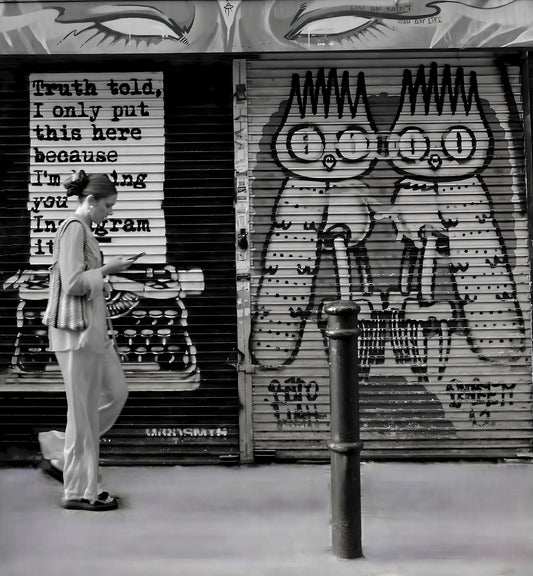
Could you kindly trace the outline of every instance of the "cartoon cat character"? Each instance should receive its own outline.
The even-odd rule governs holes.
[[[414,316],[422,312],[426,317],[439,307],[435,296],[434,273],[438,262],[446,262],[454,293],[450,301],[454,307],[455,325],[463,331],[470,348],[479,358],[489,361],[513,357],[521,352],[524,342],[524,324],[506,246],[496,219],[489,189],[481,174],[492,160],[494,139],[479,96],[476,72],[471,72],[467,86],[462,67],[457,68],[454,78],[449,65],[444,66],[440,82],[436,63],[431,63],[427,77],[425,67],[420,65],[414,82],[410,70],[404,72],[400,104],[388,141],[388,151],[391,164],[403,177],[397,182],[389,214],[404,242],[400,281],[400,290],[405,314]]]
[[[336,69],[331,69],[327,76],[321,68],[314,79],[311,70],[306,73],[303,87],[299,73],[293,75],[290,95],[282,122],[272,141],[273,156],[288,175],[281,188],[274,206],[272,224],[264,246],[262,271],[251,335],[251,351],[256,363],[267,366],[279,366],[291,363],[298,351],[305,326],[314,307],[314,286],[325,242],[335,246],[337,291],[341,297],[351,298],[351,268],[359,270],[360,286],[352,287],[363,295],[372,292],[371,272],[363,242],[372,227],[372,212],[367,202],[368,190],[360,178],[371,171],[377,159],[378,141],[375,125],[370,112],[363,72],[358,73],[355,87],[351,85],[348,71],[344,72],[340,80]]]

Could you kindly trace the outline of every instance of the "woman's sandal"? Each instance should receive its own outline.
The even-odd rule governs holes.
[[[98,496],[98,500],[92,503],[86,499],[74,499],[64,500],[62,504],[63,508],[69,510],[99,511],[106,511],[118,509],[118,499],[111,497],[107,492],[103,492]]]
[[[120,497],[116,496],[112,496],[106,491],[104,491],[98,494],[98,501],[107,502],[114,500],[118,502]]]
[[[40,467],[43,472],[54,479],[62,483],[63,483],[63,472],[52,464],[51,461],[43,458],[40,463]],[[108,502],[113,499],[106,490],[98,494],[98,501]],[[118,496],[114,498],[118,500]]]

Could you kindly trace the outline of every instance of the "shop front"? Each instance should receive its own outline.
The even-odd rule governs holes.
[[[0,236],[0,463],[32,463],[38,459],[37,432],[64,426],[66,405],[62,382],[40,318],[47,300],[52,241],[57,225],[74,207],[60,184],[72,171],[106,172],[115,183],[120,195],[112,217],[95,229],[104,257],[144,252],[129,272],[110,279],[109,317],[131,390],[117,425],[102,440],[102,459],[109,464],[229,463],[268,460],[329,460],[329,377],[325,303],[342,298],[359,304],[359,390],[363,458],[499,458],[530,452],[533,433],[531,358],[530,236],[531,158],[529,32],[533,23],[533,6],[521,0],[503,2],[401,0],[353,2],[251,0],[206,2],[15,2],[0,2]]]
[[[329,387],[325,303],[343,298],[359,304],[359,381],[361,432],[366,457],[496,456],[528,450],[531,438],[531,356],[528,233],[524,163],[523,104],[520,54],[470,53],[433,52],[430,56],[405,52],[395,56],[337,54],[324,57],[264,57],[248,64],[248,103],[253,251],[251,352],[254,364],[253,385],[254,446],[258,453],[283,458],[324,456],[329,429]]]
[[[47,299],[52,240],[59,222],[75,208],[61,184],[72,171],[106,172],[119,190],[119,200],[111,218],[94,230],[105,256],[145,253],[128,272],[108,279],[113,290],[107,303],[115,338],[130,387],[129,400],[116,427],[104,438],[102,457],[116,463],[238,460],[238,396],[234,360],[236,344],[235,258],[233,231],[233,128],[231,62],[180,63],[118,60],[97,64],[90,60],[21,59],[2,70],[2,198],[5,209],[2,216],[2,378],[0,386],[3,456],[9,460],[32,458],[38,431],[64,426],[66,408],[62,382],[54,355],[48,349],[47,331],[40,321]]]

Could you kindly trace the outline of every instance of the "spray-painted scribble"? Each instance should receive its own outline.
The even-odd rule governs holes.
[[[326,414],[320,411],[317,403],[319,391],[319,384],[313,380],[307,382],[297,377],[291,377],[282,381],[274,378],[269,384],[268,389],[271,394],[270,398],[265,398],[272,408],[279,431],[285,427],[302,428],[309,428],[318,427],[320,421],[326,419]]]
[[[491,421],[491,407],[496,406],[504,407],[513,405],[515,384],[511,383],[494,384],[481,382],[479,378],[474,378],[473,383],[463,383],[456,379],[452,379],[446,387],[446,390],[450,397],[449,407],[459,409],[467,409],[469,417],[473,425],[484,426],[490,425]]]

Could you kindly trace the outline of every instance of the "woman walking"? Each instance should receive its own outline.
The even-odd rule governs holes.
[[[67,423],[65,432],[54,431],[39,433],[39,440],[43,457],[43,470],[57,479],[62,479],[64,487],[63,507],[67,509],[98,511],[111,510],[118,507],[117,498],[110,496],[99,484],[99,437],[112,427],[125,404],[128,392],[125,378],[118,355],[108,335],[104,277],[108,274],[118,274],[130,266],[134,260],[120,257],[112,258],[104,266],[98,243],[90,228],[92,224],[97,225],[110,216],[118,195],[115,187],[105,174],[88,174],[81,171],[65,183],[68,196],[79,196],[79,205],[73,215],[62,223],[57,232],[54,245],[54,263],[51,269],[49,302],[42,321],[49,326],[50,349],[55,352],[65,385],[67,402]]]

